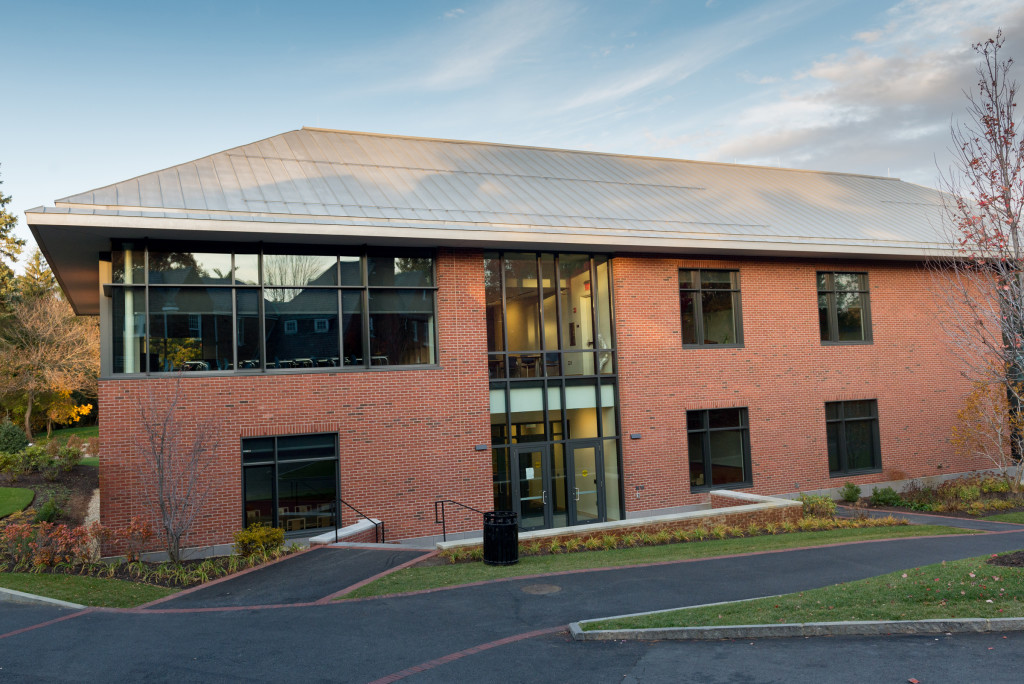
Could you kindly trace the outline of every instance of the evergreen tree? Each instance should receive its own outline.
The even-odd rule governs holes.
[[[55,278],[40,250],[36,248],[32,253],[26,265],[24,274],[17,277],[17,289],[20,296],[27,298],[37,298],[54,294],[58,291]]]
[[[11,201],[13,197],[5,195],[0,190],[0,258],[9,269],[9,264],[15,262],[25,244],[25,240],[16,237],[14,233],[17,222],[17,217],[8,211],[7,206]]]

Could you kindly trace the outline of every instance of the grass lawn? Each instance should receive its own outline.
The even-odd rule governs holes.
[[[136,583],[122,580],[73,575],[0,572],[0,587],[90,606],[119,607],[125,608],[140,605],[178,591],[178,589]]]
[[[490,566],[477,562],[408,568],[391,574],[346,595],[340,599],[382,595],[464,584],[486,580],[570,570],[620,566],[697,558],[704,558],[741,553],[821,545],[839,542],[949,534],[972,533],[968,530],[937,526],[919,526],[913,525],[794,533],[633,548],[539,556],[522,556],[518,564],[510,566]]]
[[[34,496],[33,490],[24,488],[4,487],[0,487],[0,518],[25,509],[33,500]]]
[[[80,464],[84,466],[98,467],[98,457],[85,457],[81,459]]]
[[[92,426],[87,426],[66,428],[53,430],[51,437],[48,440],[44,431],[40,434],[36,435],[36,443],[41,444],[45,444],[52,440],[65,441],[73,435],[77,435],[83,440],[98,436],[98,426],[94,425]]]
[[[1024,568],[994,566],[986,563],[987,556],[905,570],[877,577],[784,596],[587,623],[582,627],[586,630],[791,623],[847,621],[1017,617],[1024,616]]]
[[[1019,512],[1004,513],[985,517],[984,520],[987,520],[1013,523],[1024,524],[1024,512],[1017,511]]]

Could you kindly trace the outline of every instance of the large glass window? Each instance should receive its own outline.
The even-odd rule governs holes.
[[[738,487],[751,485],[749,435],[746,407],[687,411],[687,425],[690,479],[691,489],[718,487]]]
[[[622,517],[617,415],[611,259],[583,254],[509,252],[484,254],[484,287],[489,370],[495,506],[503,511],[515,503],[516,488],[509,485],[518,478],[513,466],[545,469],[533,474],[550,484],[551,525],[565,524],[565,511],[574,507],[564,500],[565,482],[570,476],[565,464],[574,460],[583,465],[576,479],[588,481],[605,494],[601,509],[608,520]],[[597,455],[604,452],[600,476],[584,463],[584,454]],[[527,465],[525,453],[540,459],[541,466]],[[531,443],[547,444],[534,453]]]
[[[740,298],[739,275],[738,271],[718,270],[679,270],[682,337],[685,346],[726,345],[738,346],[742,344],[742,328],[740,310]]]
[[[339,497],[338,476],[337,436],[332,434],[316,434],[253,438],[242,440],[244,526],[258,523],[294,532],[336,527]]]
[[[817,279],[820,334],[822,342],[845,343],[870,342],[872,338],[870,319],[869,294],[867,273],[818,272]]]
[[[877,471],[881,469],[877,405],[876,400],[826,402],[826,424],[830,473],[835,476],[861,472]]]
[[[181,371],[230,371],[255,372],[290,369],[387,367],[436,363],[436,291],[433,257],[373,254],[343,255],[297,253],[267,248],[263,253],[195,252],[160,246],[141,248],[125,244],[112,253],[111,318],[113,373],[157,373]]]

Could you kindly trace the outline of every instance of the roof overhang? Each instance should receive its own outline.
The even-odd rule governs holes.
[[[180,240],[197,244],[201,242],[298,244],[350,246],[355,245],[402,247],[516,248],[633,253],[757,256],[921,261],[946,255],[949,251],[936,244],[882,240],[855,240],[762,235],[732,235],[715,232],[710,224],[707,232],[679,232],[550,226],[314,217],[304,221],[286,220],[274,215],[224,218],[204,218],[181,215],[150,216],[103,212],[37,208],[26,212],[26,219],[40,248],[78,315],[98,314],[100,292],[98,255],[111,249],[111,240]]]

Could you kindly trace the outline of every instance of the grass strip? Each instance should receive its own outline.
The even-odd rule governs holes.
[[[850,621],[1020,617],[1024,614],[1024,568],[995,566],[986,563],[989,555],[900,571],[876,577],[783,596],[586,623],[582,626],[584,630],[629,629]]]
[[[341,599],[368,597],[458,585],[488,580],[571,570],[611,567],[720,556],[744,553],[823,545],[841,542],[970,533],[975,531],[941,526],[913,525],[793,533],[633,548],[521,557],[519,564],[508,566],[490,566],[478,562],[431,566],[415,566],[393,573],[345,595]]]
[[[1024,524],[1024,512],[1017,511],[1019,512],[1004,513],[985,517],[983,520]]]
[[[98,467],[98,457],[86,457],[82,458],[79,464],[83,466]]]
[[[0,518],[25,509],[33,501],[34,495],[33,490],[25,488],[4,487],[0,487]]]
[[[51,435],[48,439],[45,434],[36,435],[36,443],[43,445],[50,441],[55,441],[66,442],[69,437],[76,435],[84,440],[94,437],[98,437],[99,433],[98,425],[66,428],[53,430]]]
[[[177,589],[138,583],[123,580],[74,575],[0,572],[0,587],[90,606],[116,607],[125,608],[137,606],[161,598],[177,591]]]

